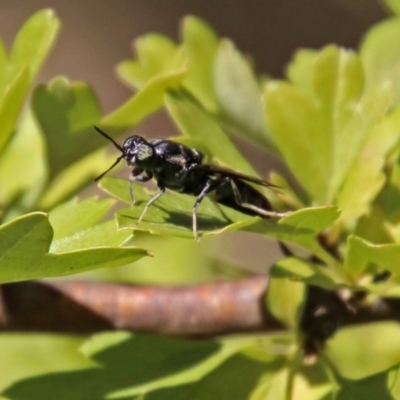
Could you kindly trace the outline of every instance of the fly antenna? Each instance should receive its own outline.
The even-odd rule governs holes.
[[[117,165],[121,160],[124,156],[124,154],[121,155],[121,156],[117,158],[115,162],[109,168],[96,178],[95,179],[96,183],[99,180],[107,173]]]
[[[121,151],[123,153],[124,153],[124,149],[112,138],[107,134],[99,128],[96,126],[94,126],[94,127],[98,133],[99,133],[113,143],[115,147]],[[118,159],[120,160],[122,157]]]
[[[116,161],[105,171],[94,180],[97,181],[101,179],[101,178],[118,164],[124,156],[125,155],[124,150],[117,142],[102,130],[96,126],[94,126],[94,127],[98,133],[99,133],[113,143],[116,148],[122,152],[122,155],[116,159]]]

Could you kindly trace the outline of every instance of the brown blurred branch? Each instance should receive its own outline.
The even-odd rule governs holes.
[[[233,333],[257,331],[268,332],[284,328],[267,310],[264,303],[264,296],[268,286],[269,278],[264,275],[232,281],[222,281],[190,286],[145,286],[84,281],[32,282],[14,283],[0,286],[0,331],[37,331],[71,333],[91,333],[104,330],[121,329],[189,337],[202,337]],[[400,321],[400,299],[381,299],[373,304],[364,307],[361,302],[353,307],[341,300],[339,293],[325,290],[321,288],[310,286],[301,322],[301,327],[306,336],[305,352],[314,352],[317,343],[322,343],[339,328],[346,325],[385,320],[393,320]]]
[[[268,283],[268,277],[257,276],[236,281],[222,281],[185,287],[144,286],[83,281],[33,282],[14,283],[1,286],[0,307],[0,331],[42,331],[80,333],[86,333],[112,329],[127,329],[139,332],[148,332],[182,336],[209,336],[234,332],[265,331],[280,329],[281,325],[270,315],[263,305],[263,299]]]

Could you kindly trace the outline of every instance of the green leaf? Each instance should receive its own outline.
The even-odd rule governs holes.
[[[348,379],[337,377],[338,384],[340,388],[335,397],[335,400],[350,400],[354,399],[373,400],[379,399],[380,400],[391,400],[399,398],[399,381],[398,376],[399,372],[398,368],[391,368],[393,369],[376,374],[363,379]]]
[[[148,254],[145,250],[131,247],[121,248],[111,247],[86,249],[72,252],[59,254],[49,253],[51,243],[53,235],[53,231],[45,213],[32,213],[16,219],[0,227],[0,283],[67,275],[99,268],[111,267],[128,264]]]
[[[183,400],[202,400],[206,399],[231,400],[240,400],[247,399],[263,373],[265,372],[266,365],[247,358],[240,355],[235,355],[226,361],[199,381],[190,385],[162,389],[146,395],[146,400],[178,399]]]
[[[216,34],[205,22],[198,18],[192,16],[184,17],[183,26],[183,43],[188,70],[183,84],[210,113],[217,113],[218,107],[214,85],[214,65],[218,47],[218,38]]]
[[[358,57],[352,52],[332,46],[328,46],[316,55],[313,65],[312,81],[299,87],[280,82],[272,82],[267,85],[265,93],[265,109],[270,130],[273,138],[292,171],[309,194],[321,204],[332,203],[340,192],[342,186],[352,171],[353,165],[361,159],[360,153],[367,148],[366,143],[372,130],[385,114],[390,102],[390,93],[385,87],[363,92],[364,80],[362,65]],[[358,180],[350,179],[347,186],[361,184],[365,174],[355,173]],[[373,194],[381,182],[381,177],[376,172],[374,176],[378,183],[372,182]],[[354,198],[349,196],[345,202],[340,202],[343,208]],[[314,90],[310,94],[310,86]]]
[[[0,180],[1,184],[0,203],[6,206],[5,219],[9,220],[9,214],[20,214],[22,210],[32,209],[33,208],[46,180],[47,171],[46,168],[44,146],[30,110],[28,108],[22,115],[20,120],[18,132],[9,143],[4,152],[0,158]]]
[[[137,60],[132,59],[121,62],[117,67],[117,73],[122,79],[132,87],[141,89],[154,78],[172,73],[177,70],[183,68],[184,65],[181,48],[176,45],[172,40],[162,35],[153,33],[142,36],[134,41],[134,50],[136,50]]]
[[[239,133],[242,132],[246,139],[250,139],[261,145],[265,146],[269,144],[266,132],[266,125],[261,102],[261,92],[249,63],[235,48],[231,41],[223,40],[220,44],[219,50],[215,61],[214,80],[215,91],[222,114],[236,129]]]
[[[329,227],[338,216],[338,211],[336,207],[325,207],[304,209],[293,213],[283,218],[262,219],[258,217],[251,217],[224,206],[216,204],[206,197],[197,212],[198,230],[200,234],[214,234],[241,229],[261,234],[299,245],[310,251],[333,268],[340,269],[339,263],[319,245],[316,239],[318,233]],[[135,225],[143,210],[144,205],[149,201],[152,196],[145,193],[142,186],[134,184],[134,192],[136,201],[135,205],[128,208],[120,209],[116,215],[119,229],[135,229],[150,232],[154,234],[175,236],[192,238],[192,208],[194,204],[194,197],[173,192],[166,193],[149,208],[140,225]],[[104,178],[99,185],[101,189],[130,205],[130,200],[128,188],[128,181],[110,178]]]
[[[133,97],[116,110],[101,119],[100,126],[112,135],[116,132],[120,133],[138,124],[146,117],[160,109],[163,106],[164,96],[167,90],[179,86],[185,75],[186,70],[182,68],[170,72],[161,74],[150,81]]]
[[[16,130],[16,125],[29,84],[29,70],[25,67],[16,75],[14,79],[7,87],[4,93],[4,97],[2,103],[0,100],[0,125],[2,128],[2,133],[0,136],[0,153],[1,153]]]
[[[8,68],[9,60],[4,43],[3,42],[0,37],[0,99],[3,95],[4,91],[7,84],[8,76]]]
[[[271,276],[277,278],[288,278],[294,280],[301,281],[309,285],[318,286],[328,290],[337,290],[345,285],[346,285],[341,276],[336,274],[335,272],[325,267],[297,258],[286,258],[275,263],[272,267],[270,273]]]
[[[118,246],[123,244],[132,237],[132,233],[127,231],[118,231],[114,220],[98,224],[99,220],[107,214],[115,202],[110,199],[99,200],[96,198],[90,198],[78,203],[76,199],[62,205],[51,211],[49,216],[49,220],[54,230],[54,237],[50,249],[51,253],[62,253],[79,250],[87,248],[103,246]]]
[[[272,370],[265,373],[258,385],[254,390],[249,400],[271,400],[292,398],[293,399],[303,399],[322,400],[333,399],[330,393],[332,390],[332,386],[327,377],[324,366],[318,362],[311,366],[293,366],[294,362],[290,361],[287,366],[282,367],[276,370]]]
[[[19,32],[15,40],[10,57],[10,64],[18,71],[28,64],[31,80],[35,77],[48,54],[56,38],[60,26],[60,22],[56,16],[54,11],[50,9],[44,9],[34,14],[24,25]]]
[[[82,82],[70,83],[65,77],[57,77],[47,86],[38,86],[33,95],[33,110],[46,139],[50,175],[52,179],[67,167],[98,147],[104,140],[94,131],[93,126],[100,118],[100,109],[96,95],[89,86]]]
[[[254,169],[240,153],[219,125],[199,107],[187,97],[180,93],[167,94],[166,101],[166,107],[183,134],[188,136],[205,142],[213,155],[213,160],[231,168],[239,172],[255,175]]]
[[[140,225],[135,225],[142,212],[145,205],[150,199],[152,195],[145,192],[143,186],[139,185],[134,185],[134,193],[136,201],[135,205],[128,208],[119,209],[116,215],[117,222],[120,229],[124,229],[146,231],[153,234],[193,238],[192,223],[192,209],[195,201],[195,197],[172,192],[168,192],[162,196],[158,201],[149,208]],[[234,222],[238,223],[231,228],[237,229],[251,223],[257,218],[248,216],[239,212],[223,206],[216,206],[209,198],[205,198],[200,207],[197,213],[197,220],[198,230],[200,235],[209,234],[216,234]],[[105,178],[100,182],[99,187],[126,203],[130,204],[130,200],[128,188],[128,181],[119,179]]]
[[[0,153],[16,129],[17,120],[29,87],[38,72],[54,41],[59,27],[59,22],[52,10],[42,10],[33,15],[23,26],[19,32],[16,38],[9,58],[7,59],[3,45],[0,46],[0,67],[3,66],[2,74],[0,77],[0,125],[2,128],[2,133],[0,136]]]
[[[400,50],[396,44],[400,37],[400,18],[391,18],[377,24],[367,32],[360,49],[360,54],[365,70],[366,82],[368,87],[373,87],[385,85],[392,89],[395,96],[394,101],[397,105],[400,101]],[[395,0],[390,3],[394,4]]]
[[[0,369],[2,372],[0,376],[0,393],[11,384],[35,375],[93,367],[93,362],[86,358],[77,350],[84,340],[79,337],[71,335],[51,334],[37,334],[30,332],[29,334],[13,333],[3,333],[0,336],[0,351],[2,355],[0,359]]]
[[[252,395],[248,398],[251,400],[265,400],[284,399],[288,397],[287,391],[289,376],[289,372],[288,368],[284,367],[274,371],[267,371],[264,375],[260,380],[258,385],[254,389]]]
[[[283,279],[272,277],[269,282],[267,294],[267,308],[273,315],[287,327],[292,330],[297,331],[302,313],[306,296],[306,287],[304,283],[299,281],[295,281],[287,279]]]
[[[314,63],[319,53],[315,50],[309,49],[301,49],[296,52],[294,59],[289,65],[287,69],[287,75],[292,84],[297,87],[303,91],[312,95],[314,90],[313,87],[313,75]]]
[[[16,384],[4,392],[7,397],[22,399],[43,398],[71,399],[130,398],[136,395],[167,387],[186,384],[197,381],[209,373],[249,343],[249,339],[241,341],[236,339],[220,343],[208,341],[193,341],[164,338],[159,336],[137,335],[121,332],[115,332],[97,335],[83,347],[84,354],[91,357],[98,365],[94,368],[82,370],[48,374],[27,379]]]
[[[337,205],[343,209],[341,219],[348,220],[364,215],[369,211],[371,203],[385,183],[386,175],[384,169],[388,158],[391,153],[398,145],[399,141],[400,107],[398,107],[382,119],[370,132],[365,138],[365,142],[354,162],[342,187],[337,199]],[[376,96],[383,97],[388,94],[378,90]],[[375,101],[371,95],[371,108],[375,107],[374,105]]]
[[[398,0],[381,0],[393,13],[399,16],[400,14],[400,1]]]
[[[299,245],[324,261],[330,266],[334,268],[336,273],[340,274],[341,266],[329,253],[320,246],[317,240],[318,234],[332,225],[334,221],[338,218],[340,212],[337,207],[331,206],[313,207],[304,209],[294,212],[283,218],[279,219],[276,218],[255,220],[254,224],[245,227],[246,231],[262,234],[275,238],[282,241]]]
[[[400,275],[400,245],[394,244],[389,244],[375,245],[364,240],[356,236],[351,235],[348,239],[347,244],[347,250],[343,268],[345,272],[355,279],[359,279],[362,275],[371,264],[374,264],[376,271],[388,270],[394,274],[398,279]]]
[[[342,377],[350,379],[360,379],[377,374],[390,368],[400,363],[400,343],[398,339],[400,334],[400,324],[393,322],[381,322],[370,324],[364,324],[360,326],[346,327],[338,331],[334,337],[327,342],[325,353],[337,371]]]

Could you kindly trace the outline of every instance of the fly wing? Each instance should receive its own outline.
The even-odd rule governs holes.
[[[201,166],[202,169],[210,173],[222,174],[222,176],[227,176],[231,178],[236,178],[245,181],[260,185],[271,188],[280,188],[265,180],[264,180],[234,171],[230,169],[210,164],[206,164]]]

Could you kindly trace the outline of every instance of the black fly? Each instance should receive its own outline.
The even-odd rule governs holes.
[[[215,192],[215,201],[249,215],[265,217],[281,217],[287,214],[272,211],[269,201],[258,191],[251,186],[247,182],[271,188],[272,184],[264,180],[238,173],[229,169],[209,164],[202,164],[204,155],[199,151],[170,140],[162,139],[153,139],[149,141],[140,136],[132,136],[126,139],[122,146],[116,142],[102,130],[95,126],[96,130],[113,143],[116,148],[120,150],[121,154],[110,168],[95,179],[97,182],[102,177],[124,158],[128,166],[133,167],[130,176],[129,193],[134,204],[134,198],[131,181],[146,182],[153,178],[156,180],[159,191],[145,206],[137,222],[140,223],[150,205],[154,203],[168,189],[178,192],[193,195],[197,197],[192,210],[192,226],[194,237],[198,240],[196,212],[205,196],[211,192]]]

